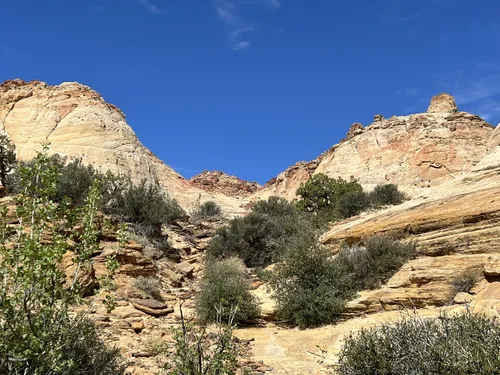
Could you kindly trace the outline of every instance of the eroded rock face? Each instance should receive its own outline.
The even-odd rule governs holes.
[[[29,160],[42,148],[42,144],[50,142],[50,153],[56,153],[73,158],[81,158],[84,163],[94,165],[103,172],[109,170],[116,174],[128,175],[137,183],[143,179],[161,186],[177,199],[182,206],[187,209],[200,197],[202,201],[215,200],[227,213],[234,214],[244,211],[241,202],[216,192],[210,194],[186,180],[156,157],[152,152],[142,145],[125,119],[125,115],[115,106],[104,101],[100,94],[88,87],[77,83],[64,83],[53,87],[39,81],[25,82],[21,80],[7,81],[0,85],[0,130],[6,132],[16,146],[17,155],[20,160]]]
[[[457,112],[453,97],[447,94],[440,94],[433,98],[428,112],[406,116],[396,116],[386,119],[380,115],[376,115],[373,123],[363,128],[362,124],[353,124],[345,138],[313,162],[307,163],[298,163],[267,184],[263,190],[255,194],[260,197],[277,194],[287,198],[295,198],[294,191],[314,173],[323,173],[334,178],[340,177],[348,180],[353,176],[366,188],[370,189],[380,183],[394,183],[411,195],[419,194],[422,190],[459,178],[473,170],[488,153],[500,151],[500,135],[492,139],[493,127],[479,117],[465,112]]]
[[[431,102],[427,112],[431,113],[456,112],[458,109],[454,99],[451,95],[444,93],[434,96],[431,100]]]
[[[231,176],[219,171],[203,171],[203,172],[191,178],[190,181],[196,186],[204,190],[211,192],[217,192],[229,196],[247,196],[259,189],[260,185],[255,182],[244,181],[235,176]]]

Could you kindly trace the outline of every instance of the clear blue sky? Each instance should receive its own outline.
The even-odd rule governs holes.
[[[432,95],[444,91],[454,94],[461,109],[482,115],[495,125],[500,121],[500,0],[352,0],[348,1],[326,0],[14,0],[0,3],[2,25],[0,33],[0,80],[16,78],[27,80],[38,79],[53,84],[76,80],[99,91],[106,100],[120,107],[143,143],[168,164],[187,178],[206,169],[223,171],[263,183],[297,161],[313,159],[341,139],[353,122],[370,123],[375,114],[391,115],[425,111]]]

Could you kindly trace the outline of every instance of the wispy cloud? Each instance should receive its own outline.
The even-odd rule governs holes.
[[[435,10],[437,6],[445,2],[447,0],[421,0],[417,1],[401,0],[391,0],[391,4],[384,13],[380,15],[380,19],[382,22],[393,23],[400,23],[421,18],[430,14]]]
[[[458,106],[463,106],[465,110],[476,113],[488,121],[500,121],[500,64],[486,62],[488,63],[478,63],[473,68],[466,70],[461,70],[441,75],[436,77],[436,85],[440,90],[449,92],[453,95]]]
[[[212,4],[219,19],[223,22],[229,33],[228,38],[230,48],[234,50],[239,51],[248,49],[251,45],[249,34],[257,30],[259,28],[255,24],[250,22],[243,17],[244,8],[257,6],[271,10],[275,10],[280,8],[281,4],[280,0],[212,0]]]
[[[150,1],[148,0],[137,0],[137,2],[143,6],[148,12],[159,15],[162,15],[166,13],[166,10],[162,9],[161,9]]]

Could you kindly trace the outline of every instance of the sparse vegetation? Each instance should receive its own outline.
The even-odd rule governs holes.
[[[160,237],[162,224],[171,223],[186,216],[184,211],[175,200],[162,192],[159,186],[148,184],[145,180],[137,185],[132,184],[131,180],[122,176],[116,176],[109,172],[103,174],[90,165],[84,165],[81,159],[69,161],[55,153],[48,161],[45,167],[55,171],[57,177],[50,199],[56,202],[67,200],[78,206],[83,205],[93,180],[100,180],[100,208],[106,213],[114,215],[123,220],[133,223],[136,230],[149,237],[156,238]],[[8,191],[15,194],[20,193],[22,189],[19,182],[21,169],[17,168],[14,172],[8,175],[6,183]],[[21,167],[29,168],[33,166],[33,161],[21,163]]]
[[[479,273],[477,269],[468,269],[455,277],[453,281],[453,285],[455,294],[461,292],[469,293],[471,290],[479,280]]]
[[[382,206],[400,204],[405,199],[405,195],[394,184],[379,185],[369,194],[364,191],[362,187],[356,180],[346,181],[341,178],[335,179],[320,173],[314,175],[305,183],[301,185],[296,194],[300,197],[297,203],[297,207],[300,211],[313,214],[313,222],[320,227],[329,222],[345,219],[359,214],[363,211],[373,207],[377,208]]]
[[[231,220],[228,226],[220,228],[210,244],[207,252],[209,257],[217,259],[233,257],[240,257],[248,267],[264,267],[277,260],[279,243],[299,230],[306,221],[305,217],[298,212],[293,205],[281,198],[272,197],[267,201],[262,201],[257,203],[249,215]]]
[[[357,291],[376,288],[387,282],[389,278],[393,275],[408,261],[416,256],[416,251],[414,243],[405,243],[388,236],[373,236],[363,240],[362,244],[343,248],[339,253],[336,260],[344,271],[351,275],[351,284]]]
[[[442,316],[432,319],[415,316],[405,318],[393,323],[386,323],[374,328],[362,330],[347,337],[340,355],[339,366],[336,374],[341,375],[405,375],[409,374],[422,375],[434,374],[439,375],[463,374],[476,375],[494,375],[499,373],[500,363],[500,327],[497,320],[480,315],[476,315],[470,312],[464,314],[451,316]]]
[[[246,273],[244,264],[238,259],[232,258],[219,261],[210,261],[206,266],[205,273],[200,285],[200,291],[197,297],[196,304],[196,309],[199,320],[204,323],[209,323],[216,322],[218,318],[226,321],[231,318],[236,323],[253,321],[258,315],[259,311],[257,302],[255,298],[250,292],[250,282]]]
[[[134,287],[142,291],[151,297],[157,300],[161,300],[161,285],[158,279],[151,277],[140,276],[135,279],[133,283]]]
[[[96,220],[99,196],[98,182],[93,182],[84,205],[77,211],[65,203],[55,204],[51,201],[58,178],[58,171],[50,163],[45,153],[39,153],[30,168],[20,167],[21,194],[15,198],[17,219],[15,227],[9,226],[6,207],[0,208],[0,373],[29,375],[48,374],[58,375],[75,374],[79,375],[90,374],[118,375],[125,373],[117,350],[108,348],[100,339],[93,324],[83,316],[71,316],[69,306],[82,301],[81,293],[84,286],[79,283],[78,273],[67,275],[57,266],[68,249],[68,240],[74,241],[74,260],[77,270],[83,270],[98,247],[99,230]],[[106,265],[111,275],[118,265],[114,258],[108,258]],[[107,308],[112,309],[113,301],[108,298]],[[74,230],[76,223],[80,223],[82,231]],[[101,280],[101,284],[109,283],[109,278]]]
[[[213,201],[207,201],[200,205],[191,213],[191,217],[195,218],[196,219],[204,219],[221,216],[222,212],[221,207],[218,205]]]
[[[181,326],[173,330],[175,343],[174,345],[175,353],[173,356],[173,362],[165,366],[166,370],[169,375],[235,375],[238,367],[237,359],[239,354],[239,349],[232,337],[232,333],[234,328],[233,319],[235,314],[235,310],[228,311],[223,314],[228,317],[226,321],[220,315],[215,319],[216,325],[216,332],[212,334],[208,333],[206,327],[200,327],[185,322],[181,304],[180,310],[181,316]]]

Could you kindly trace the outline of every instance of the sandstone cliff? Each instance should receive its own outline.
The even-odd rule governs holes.
[[[238,214],[245,210],[241,207],[244,203],[235,198],[230,198],[216,190],[209,193],[186,180],[160,160],[149,150],[141,144],[131,127],[127,124],[124,114],[115,106],[106,102],[98,93],[86,86],[76,83],[64,83],[57,86],[51,86],[39,81],[25,82],[21,80],[7,81],[0,85],[0,130],[6,132],[16,146],[17,154],[20,160],[30,160],[43,143],[50,142],[50,152],[65,156],[82,158],[85,163],[92,164],[104,171],[109,170],[117,174],[129,175],[136,182],[146,179],[150,182],[161,186],[179,201],[184,208],[189,210],[198,198],[202,201],[213,200],[222,206],[227,214]]]
[[[419,194],[426,189],[463,176],[479,165],[481,160],[493,146],[490,137],[493,132],[493,127],[479,117],[465,112],[459,112],[452,97],[446,94],[440,94],[433,98],[427,112],[406,116],[394,116],[386,120],[380,115],[375,116],[373,123],[365,127],[358,123],[352,125],[346,137],[311,163],[299,163],[285,171],[254,195],[265,198],[271,195],[280,195],[289,199],[294,198],[294,191],[314,173],[324,173],[332,177],[341,177],[347,180],[353,177],[359,180],[362,185],[369,189],[380,183],[394,183],[412,195]],[[497,134],[496,143],[500,140]]]

